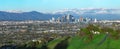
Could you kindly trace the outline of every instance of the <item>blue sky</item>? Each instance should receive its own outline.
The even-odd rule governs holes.
[[[3,10],[1,11],[6,10],[15,10],[30,11],[34,11],[32,10],[45,12],[53,11],[61,9],[69,8],[67,9],[71,8],[69,9],[78,8],[120,8],[120,0],[0,0],[0,10]]]

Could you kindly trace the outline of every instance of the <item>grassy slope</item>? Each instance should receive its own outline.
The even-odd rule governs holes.
[[[103,42],[101,43],[103,44],[98,45],[98,43],[106,36],[104,35],[95,35],[93,40],[89,41],[86,40],[90,40],[86,37],[82,37],[82,38],[77,37],[73,37],[69,39],[69,44],[68,49],[120,49],[119,45],[120,45],[119,41],[120,43],[120,40],[115,40],[108,38]]]
[[[66,41],[68,42],[67,44],[68,44],[67,49],[120,49],[120,39],[113,39],[108,36],[107,36],[106,40],[102,41],[105,38],[106,35],[105,34],[95,35],[94,36],[92,40],[89,39],[87,36],[81,37],[80,36],[71,37],[67,39],[67,37],[63,37],[63,38],[58,38],[51,41],[48,43],[46,45],[48,49],[55,49],[56,45],[59,45],[61,43],[61,41],[65,41],[65,39],[67,39]],[[39,45],[37,46],[37,49],[38,47],[41,48],[41,45]],[[101,43],[100,45],[99,43]],[[102,41],[102,42],[101,41]],[[64,42],[63,43],[64,43]],[[63,45],[64,45],[64,44]],[[63,48],[64,48],[64,47]],[[66,48],[65,48],[66,49]]]
[[[67,37],[62,37],[64,38],[59,38],[52,41],[47,44],[48,46],[47,45],[48,49],[54,49],[56,45],[66,38]]]

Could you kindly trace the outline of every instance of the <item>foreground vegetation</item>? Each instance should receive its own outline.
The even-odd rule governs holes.
[[[29,41],[21,45],[18,45],[14,48],[17,49],[120,49],[119,44],[120,46],[119,40],[120,42],[120,31],[119,29],[115,29],[106,27],[102,27],[98,25],[90,25],[92,24],[88,25],[86,28],[83,28],[79,31],[77,32],[75,36],[58,36],[60,37],[55,36],[55,38],[50,38],[52,37],[48,38],[42,38],[38,40]]]

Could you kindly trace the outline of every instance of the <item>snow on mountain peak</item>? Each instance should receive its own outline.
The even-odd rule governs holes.
[[[64,9],[53,12],[53,14],[69,14],[73,13],[80,14],[87,14],[85,13],[90,14],[120,14],[119,10],[120,12],[120,9],[113,9],[101,8],[81,8],[79,9]]]
[[[14,13],[22,13],[22,11],[20,10],[9,10],[5,12]]]

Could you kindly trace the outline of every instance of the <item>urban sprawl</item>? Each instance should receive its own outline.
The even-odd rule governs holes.
[[[44,37],[45,38],[52,37],[56,35],[57,33],[57,36],[67,36],[65,35],[70,36],[74,36],[76,32],[80,30],[80,28],[84,28],[85,27],[89,24],[96,24],[102,26],[100,27],[104,26],[113,28],[118,29],[120,29],[120,20],[97,20],[96,18],[94,19],[79,17],[81,18],[76,19],[71,15],[70,14],[60,17],[56,18],[52,17],[50,20],[40,21],[35,20],[37,21],[30,20],[24,21],[0,21],[0,40],[1,38],[0,43],[1,47],[2,45],[17,44],[15,45],[19,44],[23,44],[21,43],[26,42],[30,40],[34,40],[33,41]],[[114,24],[114,28],[113,26]],[[13,42],[14,40],[14,44]]]

